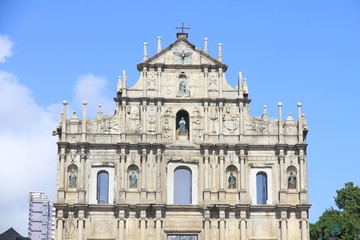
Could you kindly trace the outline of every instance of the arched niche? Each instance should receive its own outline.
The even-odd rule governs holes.
[[[192,174],[191,169],[185,166],[178,166],[174,171],[174,204],[191,204],[192,202]]]
[[[292,165],[287,168],[287,187],[289,191],[293,190],[293,191],[297,189],[298,178],[297,169],[295,166]]]
[[[73,189],[77,188],[78,178],[78,167],[74,164],[72,164],[68,166],[67,173],[68,187],[69,189]]]
[[[185,110],[179,110],[176,115],[176,135],[178,140],[188,140],[190,135],[190,122],[189,113]]]
[[[237,167],[233,165],[229,165],[226,169],[226,177],[227,189],[231,190],[233,189],[237,189],[238,187],[238,182],[239,177],[238,176],[238,171]]]
[[[140,180],[139,175],[139,167],[137,165],[133,164],[132,164],[128,167],[127,172],[127,179],[128,183],[127,185],[129,190],[137,190],[139,187]]]

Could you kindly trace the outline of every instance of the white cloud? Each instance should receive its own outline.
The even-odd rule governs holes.
[[[38,104],[32,95],[31,90],[25,86],[21,84],[15,75],[0,70],[0,151],[1,155],[0,160],[1,167],[0,168],[0,233],[13,226],[20,234],[27,236],[28,212],[28,193],[31,191],[42,191],[50,195],[53,200],[57,200],[55,195],[56,189],[57,138],[50,135],[57,125],[62,107],[61,103],[50,105],[45,107]],[[103,106],[104,114],[112,114],[114,110],[114,103],[111,97],[106,96],[106,90],[107,82],[105,78],[96,76],[92,74],[87,74],[79,78],[74,88],[73,102],[69,103],[67,119],[70,117],[72,108],[81,110],[81,104],[83,100],[88,100],[88,118],[93,118],[97,111],[97,106],[100,102]],[[81,113],[77,115],[81,119]],[[76,105],[76,108],[72,106],[72,104]]]
[[[90,73],[79,77],[74,89],[73,94],[74,92],[74,103],[70,103],[70,105],[76,105],[77,107],[72,106],[79,111],[81,111],[82,102],[85,100],[88,102],[87,113],[89,118],[95,118],[99,103],[100,105],[101,103],[104,114],[113,114],[115,107],[115,103],[110,96],[116,93],[112,94],[106,91],[107,84],[107,80],[103,77],[96,76]],[[81,112],[77,113],[79,119],[81,116]],[[114,87],[114,93],[115,91],[115,86]]]
[[[4,35],[0,35],[0,62],[6,62],[6,58],[8,58],[12,56],[12,51],[13,43],[9,40],[8,36]]]
[[[33,191],[43,191],[50,194],[55,200],[56,161],[57,157],[56,137],[52,137],[51,133],[57,124],[57,116],[35,102],[30,90],[25,86],[19,83],[15,75],[0,71],[0,150],[1,154],[0,183],[0,210],[1,214],[0,221],[0,232],[6,231],[9,227],[13,227],[21,234],[27,236],[28,192]]]

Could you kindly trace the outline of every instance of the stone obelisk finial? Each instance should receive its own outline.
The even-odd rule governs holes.
[[[147,44],[145,41],[144,43],[143,46],[144,44],[143,57],[143,61],[146,61],[148,56],[147,55]]]
[[[161,36],[158,36],[157,39],[157,52],[160,52],[161,50]]]
[[[222,62],[222,57],[223,59],[222,54],[222,43],[219,43],[218,46],[218,61],[221,62]]]
[[[202,50],[206,53],[208,53],[208,38],[204,38],[204,50]]]

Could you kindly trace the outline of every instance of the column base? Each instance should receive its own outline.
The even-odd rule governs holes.
[[[86,191],[84,189],[80,189],[78,193],[78,198],[80,203],[85,203],[85,201]]]
[[[63,189],[59,189],[57,195],[57,202],[60,203],[64,202],[65,198],[65,190]]]
[[[280,204],[284,204],[287,203],[287,194],[285,190],[280,190],[279,193],[279,200]]]

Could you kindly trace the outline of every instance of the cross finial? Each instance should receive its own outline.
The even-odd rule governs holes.
[[[180,39],[187,39],[188,35],[188,33],[184,33],[184,29],[190,29],[189,27],[185,27],[184,24],[185,23],[182,23],[182,27],[176,27],[176,29],[182,29],[181,33],[177,33],[177,38]]]
[[[176,29],[182,29],[182,32],[180,33],[184,33],[184,29],[191,29],[189,27],[185,27],[184,24],[184,22],[182,22],[182,27],[176,27]]]

